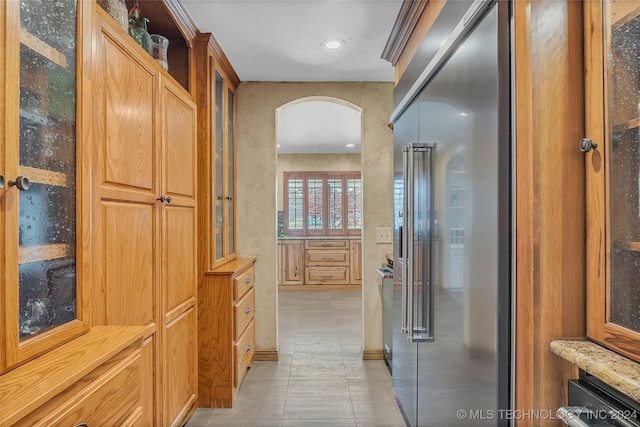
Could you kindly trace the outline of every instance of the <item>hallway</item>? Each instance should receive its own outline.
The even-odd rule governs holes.
[[[280,291],[279,296],[279,362],[256,361],[245,378],[234,408],[224,409],[199,408],[186,426],[190,427],[221,426],[268,427],[311,426],[342,427],[401,427],[405,424],[396,404],[389,373],[383,361],[379,360],[362,361],[362,305],[360,292],[318,292]]]

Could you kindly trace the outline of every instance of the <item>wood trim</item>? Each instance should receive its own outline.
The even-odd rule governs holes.
[[[214,34],[208,33],[202,33],[198,31],[197,34],[198,36],[205,35],[209,35],[208,45],[215,57],[219,67],[223,70],[227,77],[231,82],[235,90],[240,83],[240,79],[221,47],[215,38]]]
[[[398,82],[406,70],[414,56],[419,49],[424,39],[444,7],[448,0],[429,0],[419,20],[396,63],[396,83]]]
[[[563,336],[585,336],[585,218],[580,213],[584,211],[584,160],[577,146],[584,133],[582,3],[569,0],[546,2],[523,0],[514,3],[515,69],[516,202],[516,259],[515,410],[546,410],[561,406],[563,385],[562,362],[549,353],[548,344],[551,339]],[[539,425],[539,420],[518,420],[517,426]],[[548,26],[548,16],[554,16],[555,25]]]
[[[363,355],[362,359],[365,360],[384,360],[384,351],[380,349],[364,349],[363,351]]]
[[[176,0],[164,0],[165,5],[176,25],[185,38],[190,49],[193,47],[193,40],[198,32],[197,25],[185,7],[182,1]]]
[[[277,350],[256,350],[254,353],[254,361],[278,361],[279,359],[279,355]]]
[[[424,0],[404,0],[402,4],[382,54],[382,58],[390,62],[394,67],[411,36],[428,2]]]

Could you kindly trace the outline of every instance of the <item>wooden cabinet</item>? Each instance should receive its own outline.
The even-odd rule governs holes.
[[[93,157],[94,237],[93,256],[103,261],[96,265],[94,296],[96,302],[94,323],[104,325],[147,325],[150,333],[145,338],[142,363],[146,368],[142,380],[145,398],[144,425],[168,425],[184,422],[195,411],[197,387],[196,272],[196,107],[190,95],[98,7],[96,13],[93,103],[95,153]]]
[[[314,285],[330,284],[333,285],[348,285],[350,280],[349,269],[349,240],[305,240],[305,284]]]
[[[236,258],[236,259],[208,273],[199,282],[198,301],[198,402],[200,407],[232,407],[247,371],[253,362],[255,347],[255,277],[254,258]]]
[[[598,145],[591,147],[589,141],[583,140],[580,147],[586,152],[587,226],[587,333],[590,338],[616,351],[640,362],[640,319],[638,307],[640,303],[640,159],[638,152],[640,124],[640,63],[637,45],[640,34],[640,5],[636,2],[585,2],[586,124],[586,136]]]
[[[278,244],[279,248],[279,285],[283,286],[292,285],[346,285],[362,283],[362,244],[360,239],[313,239],[297,240],[281,239]]]
[[[84,21],[85,5],[74,0],[63,0],[55,3],[5,2],[0,3],[0,78],[3,83],[0,88],[0,271],[0,374],[37,357],[83,333],[89,326],[89,315],[83,308],[87,301],[83,281],[77,279],[89,270],[78,250],[87,236],[88,217],[77,214],[84,212],[89,189],[81,160],[88,152],[78,139],[87,128],[78,105],[82,105],[83,94],[77,91],[87,80],[76,60],[83,57]],[[45,26],[40,23],[48,14],[59,17]]]
[[[350,284],[362,284],[362,240],[350,240]]]
[[[195,46],[197,85],[196,86],[196,97],[198,108],[198,133],[199,201],[199,223],[202,236],[199,252],[199,261],[202,271],[209,271],[234,259],[237,253],[235,233],[235,93],[239,80],[211,33],[199,33],[194,42]]]
[[[279,285],[302,285],[304,282],[304,241],[300,240],[280,240],[279,243]]]
[[[2,377],[0,384],[0,403],[3,409],[0,413],[0,426],[23,425],[45,427],[56,426],[65,427],[85,423],[89,425],[142,425],[143,403],[141,381],[143,368],[141,348],[145,327],[94,327],[86,334],[64,346],[52,350],[35,361],[16,368]]]

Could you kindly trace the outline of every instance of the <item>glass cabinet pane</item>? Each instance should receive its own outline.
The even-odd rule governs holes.
[[[222,208],[223,188],[222,178],[223,164],[223,97],[224,93],[223,88],[223,77],[217,72],[215,72],[215,91],[214,95],[215,101],[214,113],[215,131],[215,137],[213,154],[214,156],[214,185],[212,198],[213,202],[213,210],[215,217],[214,229],[215,255],[215,260],[223,258],[222,230],[223,226],[223,212]]]
[[[34,336],[76,318],[76,175],[76,0],[47,1],[43,0],[21,0],[20,5],[20,37],[19,174],[23,179],[17,179],[15,184],[20,192],[19,203],[19,329],[18,333],[21,340]]]
[[[227,238],[227,255],[235,253],[234,230],[234,189],[235,185],[234,172],[235,159],[234,156],[235,152],[234,141],[234,93],[228,89],[227,106],[227,143],[226,147],[227,155],[227,168],[226,193],[228,197],[227,202],[227,218],[228,222],[226,226]]]
[[[609,321],[640,333],[640,200],[639,196],[640,180],[639,95],[640,89],[640,13],[637,4],[622,2],[618,5],[605,1],[605,28],[611,29],[604,40],[606,91],[605,119],[608,139],[606,156],[608,220],[609,288],[608,313]],[[624,10],[631,7],[637,10]]]
[[[299,178],[289,179],[287,183],[287,198],[288,202],[287,232],[302,232],[304,229],[304,225],[303,220],[304,216],[303,209],[304,209],[303,200],[304,196],[303,191],[303,180]]]

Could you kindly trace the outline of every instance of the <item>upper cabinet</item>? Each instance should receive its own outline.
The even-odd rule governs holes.
[[[235,219],[235,126],[236,91],[239,80],[233,69],[210,33],[201,33],[195,38],[196,73],[198,77],[196,87],[196,96],[198,107],[198,164],[200,169],[198,186],[199,206],[199,226],[203,239],[200,244],[199,259],[202,271],[209,271],[236,258]]]
[[[3,2],[0,6],[0,27],[6,30],[0,39],[5,58],[0,74],[3,85],[0,89],[0,113],[0,129],[2,141],[0,145],[0,244],[2,280],[0,286],[2,326],[0,333],[0,373],[34,358],[82,333],[87,327],[82,309],[82,288],[78,279],[81,273],[79,251],[83,225],[76,213],[82,211],[87,190],[82,181],[83,170],[79,162],[84,148],[76,143],[81,132],[79,89],[82,85],[79,62],[83,37],[81,28],[83,4],[74,0],[61,0],[56,2],[42,1]]]
[[[580,146],[586,154],[587,204],[587,262],[588,298],[587,317],[589,337],[613,350],[640,361],[640,246],[640,133],[640,59],[638,45],[640,38],[640,3],[629,1],[610,2],[585,2],[586,119],[586,138]]]

